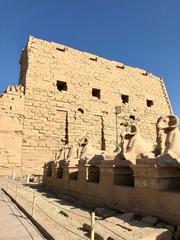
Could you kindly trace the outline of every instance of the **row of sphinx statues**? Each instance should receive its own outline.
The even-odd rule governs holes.
[[[158,159],[160,162],[163,158],[163,162],[167,164],[171,164],[172,162],[179,163],[180,161],[180,133],[178,128],[179,120],[177,116],[173,115],[167,115],[159,118],[157,122],[156,127],[157,134],[156,143],[152,143],[145,140],[141,135],[136,125],[132,123],[125,131],[121,133],[120,138],[119,149],[112,153],[95,149],[92,145],[91,141],[86,137],[81,138],[78,143],[76,147],[75,147],[69,143],[66,144],[56,152],[55,161],[59,161],[63,160],[67,162],[71,162],[78,163],[78,160],[84,160],[89,161],[95,157],[106,160],[128,160],[130,163],[135,164],[137,159]]]

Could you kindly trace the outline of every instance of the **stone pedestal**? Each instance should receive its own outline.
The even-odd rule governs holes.
[[[137,164],[135,165],[131,165],[132,170],[133,168],[135,183],[135,187],[140,188],[149,188],[159,190],[179,190],[180,188],[180,168],[172,166],[159,166],[158,163],[158,158],[153,158],[155,159],[143,159],[137,160]]]
[[[69,182],[69,163],[64,163],[63,167],[62,165],[63,169],[63,186],[64,190],[68,190]]]
[[[43,184],[46,185],[47,181],[47,168],[45,164],[43,168],[44,169],[43,172]]]
[[[89,166],[85,160],[79,160],[78,169],[78,188],[79,192],[84,193],[82,194],[86,193],[86,189],[88,174],[88,166]]]
[[[99,191],[99,196],[107,201],[107,203],[112,201],[112,196],[114,181],[114,168],[113,161],[107,161],[103,161],[100,165],[97,166],[100,168],[100,174]]]
[[[69,186],[69,181],[72,180],[77,180],[78,178],[78,167],[74,165],[70,165],[72,164],[69,162],[65,162],[62,164],[63,172],[63,188],[66,190],[68,190]]]

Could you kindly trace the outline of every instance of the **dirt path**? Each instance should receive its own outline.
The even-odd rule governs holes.
[[[31,222],[17,207],[1,190],[0,195],[0,240],[21,240],[19,239],[28,240],[41,240],[45,239],[37,229]]]

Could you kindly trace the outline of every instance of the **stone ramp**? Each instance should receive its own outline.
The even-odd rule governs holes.
[[[17,207],[1,190],[0,195],[0,240],[40,240],[47,239],[42,236],[42,235],[38,230],[31,222]]]

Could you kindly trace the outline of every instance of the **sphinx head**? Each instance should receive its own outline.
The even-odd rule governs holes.
[[[164,116],[159,118],[157,123],[157,127],[158,129],[167,130],[172,130],[177,128],[179,124],[179,120],[177,116],[173,115],[167,115],[169,116]]]

